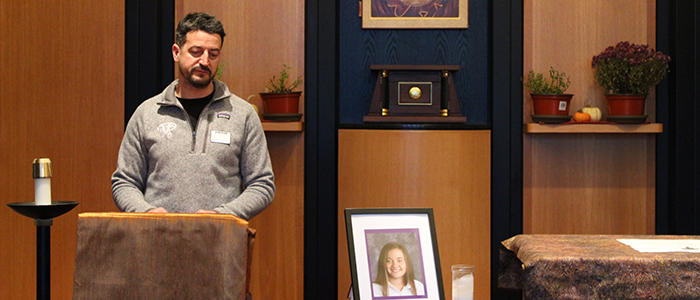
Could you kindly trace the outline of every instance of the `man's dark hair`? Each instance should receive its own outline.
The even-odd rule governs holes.
[[[212,15],[206,13],[198,12],[196,13],[191,13],[187,15],[180,21],[176,30],[176,43],[181,47],[185,44],[187,32],[195,31],[203,31],[210,34],[220,34],[222,46],[225,35],[224,29],[222,23]]]

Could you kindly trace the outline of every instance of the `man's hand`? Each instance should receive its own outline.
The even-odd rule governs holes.
[[[168,213],[163,207],[159,207],[157,208],[152,209],[146,212],[150,213]]]
[[[211,210],[203,210],[201,209],[194,213],[199,214],[215,214],[218,212]]]

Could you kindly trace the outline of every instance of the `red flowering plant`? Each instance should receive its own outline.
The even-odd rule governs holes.
[[[670,57],[645,45],[637,45],[626,42],[619,42],[615,47],[611,46],[592,58],[592,66],[594,70],[596,82],[609,94],[647,94],[651,88],[661,82],[668,72],[669,67]]]

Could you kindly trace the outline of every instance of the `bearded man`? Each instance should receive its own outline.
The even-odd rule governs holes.
[[[214,78],[217,72],[225,34],[222,23],[214,17],[205,13],[190,13],[180,21],[176,30],[176,42],[172,47],[173,60],[178,64],[179,78],[170,84],[162,93],[147,100],[138,107],[129,121],[120,147],[116,171],[112,174],[112,192],[115,203],[122,212],[176,213],[223,213],[232,214],[247,220],[258,214],[272,202],[275,193],[274,178],[265,136],[259,119],[253,107],[246,101],[230,93],[227,86],[222,82]]]

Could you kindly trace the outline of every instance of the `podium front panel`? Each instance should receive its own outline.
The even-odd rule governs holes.
[[[253,245],[247,222],[232,215],[216,214],[162,214],[140,213],[84,213],[79,215],[76,260],[74,279],[74,299],[245,299],[248,285],[250,249]]]

